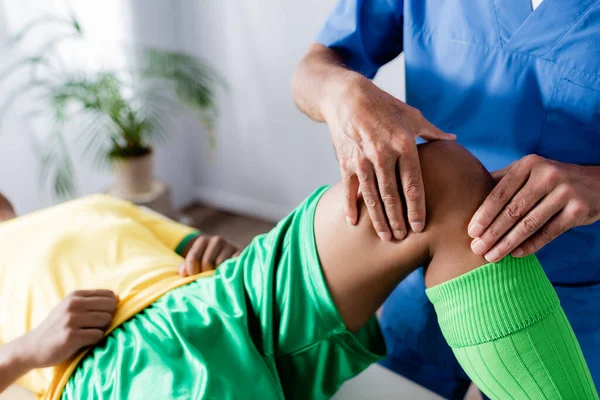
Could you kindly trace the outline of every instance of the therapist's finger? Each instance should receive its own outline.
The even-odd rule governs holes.
[[[380,196],[383,203],[388,222],[391,228],[393,236],[396,240],[401,240],[405,238],[406,234],[406,225],[404,218],[401,200],[396,177],[396,167],[397,161],[395,160],[381,168],[376,170]]]
[[[358,216],[357,203],[357,198],[359,186],[359,183],[357,175],[346,167],[342,167],[341,175],[344,188],[344,212],[346,217],[346,221],[350,224],[353,225],[357,223]]]
[[[545,198],[532,210],[503,238],[490,251],[485,254],[485,257],[488,262],[494,262],[498,261],[513,251],[528,238],[533,235],[545,225],[550,219],[564,208],[565,203],[560,201],[559,197],[555,195],[550,195]]]
[[[497,243],[512,227],[516,226],[535,205],[550,192],[546,185],[539,185],[530,178],[523,188],[512,198],[481,236],[474,239],[471,244],[471,248],[475,254],[483,255]]]
[[[493,179],[497,182],[505,176],[508,172],[511,167],[512,169],[512,164],[504,168],[494,171],[490,173]]]
[[[399,162],[400,176],[404,197],[406,202],[408,222],[414,232],[421,232],[425,228],[426,214],[424,188],[418,152],[415,145],[401,155]]]
[[[362,161],[359,161],[357,175],[359,182],[359,187],[373,225],[378,235],[382,240],[387,241],[391,240],[391,234],[384,214],[382,205],[379,196],[379,192],[377,187],[375,174],[371,163],[366,159]]]
[[[531,237],[510,254],[515,257],[523,257],[535,253],[547,244],[566,231],[575,225],[569,221],[568,214],[568,208],[564,208],[561,212],[557,214]]]
[[[456,134],[447,133],[441,130],[427,120],[419,111],[415,109],[417,115],[416,117],[420,124],[417,135],[428,141],[439,140],[456,140]]]
[[[511,168],[498,183],[486,198],[483,203],[475,213],[470,222],[468,228],[468,233],[470,237],[475,238],[481,236],[504,207],[522,187],[529,177],[529,170],[522,170],[518,168]]]

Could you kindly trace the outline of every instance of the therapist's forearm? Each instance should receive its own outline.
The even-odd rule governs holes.
[[[366,80],[366,78],[344,66],[341,57],[333,50],[315,43],[311,47],[298,66],[293,76],[291,84],[294,99],[300,110],[310,118],[318,122],[325,122],[324,112],[327,106],[332,103],[334,97],[345,97],[344,93],[355,87],[357,82]]]
[[[28,372],[34,367],[31,362],[30,358],[26,354],[24,350],[24,345],[17,339],[0,347],[0,394],[5,390],[19,378]]]

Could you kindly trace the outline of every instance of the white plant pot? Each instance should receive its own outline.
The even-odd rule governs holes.
[[[113,167],[116,183],[116,190],[120,196],[129,197],[138,195],[152,191],[153,175],[153,153],[149,152],[148,154],[136,157],[131,157],[114,161]]]

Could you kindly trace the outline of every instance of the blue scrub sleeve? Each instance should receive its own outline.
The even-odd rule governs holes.
[[[321,44],[337,51],[342,57],[347,66],[369,78],[373,78],[380,67],[395,58],[403,51],[403,0],[339,0],[317,36],[316,41]]]

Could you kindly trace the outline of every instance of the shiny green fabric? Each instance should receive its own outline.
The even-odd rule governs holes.
[[[354,376],[384,355],[385,346],[375,317],[356,334],[347,331],[328,292],[321,270],[314,238],[314,214],[317,203],[327,188],[320,188],[268,234],[257,237],[241,256],[220,266],[214,277],[204,278],[170,292],[112,332],[103,344],[97,347],[84,358],[69,381],[63,393],[63,399],[320,399],[329,398],[344,381]]]

